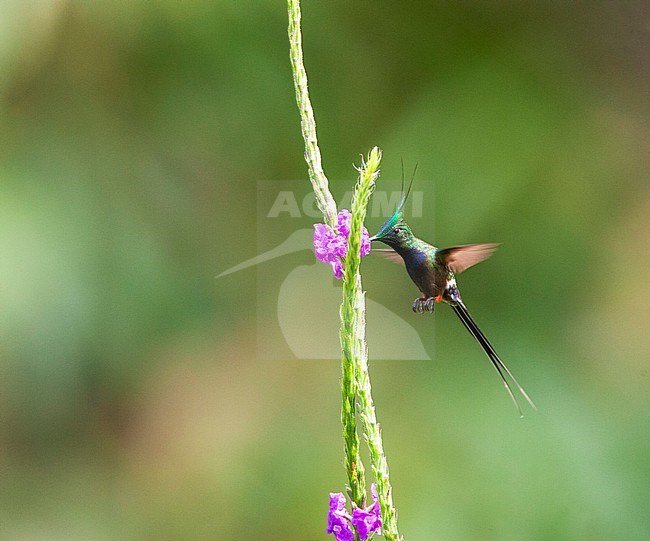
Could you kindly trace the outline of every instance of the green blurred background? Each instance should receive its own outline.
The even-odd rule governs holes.
[[[4,0],[0,24],[0,539],[179,539],[324,540],[328,493],[345,488],[339,415],[339,362],[259,359],[255,345],[260,322],[256,312],[257,271],[253,268],[215,280],[215,275],[257,254],[257,182],[293,179],[304,190],[306,169],[291,79],[284,2],[101,2]],[[433,361],[371,361],[371,375],[403,533],[407,539],[482,540],[647,540],[650,527],[649,418],[650,227],[648,9],[640,2],[307,2],[303,4],[306,59],[325,167],[337,199],[352,186],[354,162],[374,144],[384,149],[384,189],[395,189],[403,157],[408,170],[418,161],[417,188],[425,192],[424,216],[415,232],[442,245],[491,240],[505,243],[492,259],[462,276],[464,296],[487,335],[539,405],[540,412],[519,420],[492,368],[450,310],[439,309],[434,318],[419,319],[408,312],[417,291],[399,267],[364,260],[364,288],[416,327]],[[308,252],[289,261],[310,263]],[[262,269],[277,279],[274,262]]]

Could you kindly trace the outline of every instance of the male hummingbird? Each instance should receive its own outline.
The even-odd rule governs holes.
[[[440,249],[416,237],[404,219],[403,209],[408,193],[402,198],[395,212],[382,226],[376,235],[372,236],[370,241],[380,241],[393,248],[388,250],[379,250],[381,254],[398,263],[402,260],[409,275],[422,294],[413,303],[413,311],[417,313],[434,312],[435,303],[444,303],[451,306],[464,325],[481,346],[499,374],[521,417],[523,415],[504,373],[508,375],[533,409],[537,409],[533,402],[500,358],[493,347],[472,318],[461,298],[456,281],[456,276],[468,268],[488,258],[499,245],[492,243],[463,245]]]

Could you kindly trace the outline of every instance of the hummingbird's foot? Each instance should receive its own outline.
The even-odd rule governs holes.
[[[429,312],[433,313],[434,311],[436,299],[433,296],[428,298],[417,298],[413,303],[413,308],[412,306],[414,312],[419,313]]]

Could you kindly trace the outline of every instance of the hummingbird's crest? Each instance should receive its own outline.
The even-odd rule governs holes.
[[[399,224],[404,222],[403,210],[406,202],[410,194],[418,164],[416,163],[408,188],[405,194],[404,189],[405,184],[404,171],[404,164],[402,158],[402,168],[401,191],[402,195],[395,211],[386,221],[381,227],[375,236],[370,239],[373,240],[378,240],[389,235],[395,228]]]

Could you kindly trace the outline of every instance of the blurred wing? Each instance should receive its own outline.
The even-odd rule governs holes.
[[[388,248],[389,249],[372,249],[371,253],[376,253],[382,257],[394,263],[399,264],[404,264],[404,260],[402,258],[397,252],[392,249]]]
[[[496,250],[499,245],[498,243],[485,243],[481,244],[471,244],[452,247],[439,250],[435,256],[448,268],[455,274],[460,273],[472,266],[488,258]]]

